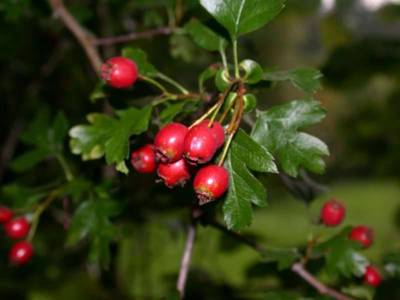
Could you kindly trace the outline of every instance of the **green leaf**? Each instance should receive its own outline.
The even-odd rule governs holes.
[[[252,84],[258,83],[263,77],[263,70],[260,65],[256,62],[252,60],[248,59],[246,59],[240,63],[240,67],[245,71],[245,76],[244,78],[247,83]]]
[[[48,193],[35,190],[31,188],[21,185],[17,183],[2,186],[1,192],[2,196],[9,201],[11,208],[31,208],[47,195]]]
[[[68,133],[69,124],[65,116],[62,112],[59,112],[56,116],[50,128],[48,128],[48,140],[51,144],[54,149],[58,148],[59,146],[63,144]]]
[[[220,23],[225,27],[234,39],[238,36],[258,29],[266,24],[274,18],[284,7],[284,0],[200,0],[201,5]]]
[[[111,164],[114,163],[118,164],[127,158],[129,154],[129,139],[131,135],[137,135],[147,130],[150,117],[151,113],[151,106],[147,106],[140,110],[134,108],[130,108],[126,110],[118,112],[120,119],[114,126],[112,134],[105,143],[105,156],[107,164]],[[127,173],[127,169],[120,169],[118,170]]]
[[[273,81],[284,81],[288,80],[297,88],[307,93],[315,93],[321,87],[320,80],[323,75],[318,70],[310,68],[301,68],[297,69],[293,69],[286,71],[268,72],[264,73],[263,78],[264,80]]]
[[[13,160],[11,164],[12,169],[17,172],[23,172],[28,170],[34,167],[39,163],[49,156],[50,152],[47,149],[35,148],[24,153]]]
[[[89,97],[89,98],[92,103],[96,103],[99,100],[103,99],[107,97],[107,95],[104,89],[104,87],[105,87],[103,82],[99,81],[95,86]]]
[[[157,69],[148,61],[147,54],[142,50],[138,48],[135,48],[127,47],[122,49],[122,54],[123,56],[133,60],[136,64],[138,68],[140,74],[144,76],[153,77],[157,75]]]
[[[108,266],[110,260],[109,243],[114,240],[118,232],[115,226],[111,223],[110,218],[116,216],[119,212],[120,208],[117,202],[111,200],[108,195],[102,192],[96,191],[95,197],[82,203],[77,209],[74,215],[71,226],[68,233],[67,243],[68,247],[74,245],[83,239],[89,238],[91,242],[91,248],[89,256],[90,260],[100,264],[104,267]]]
[[[189,34],[197,45],[209,51],[218,51],[221,49],[225,49],[227,44],[226,40],[211,29],[196,19],[193,19],[187,23],[184,28]]]
[[[163,109],[160,113],[159,118],[160,116],[161,125],[164,125],[173,121],[176,116],[182,111],[186,103],[184,101],[180,101],[180,102],[169,104],[167,104],[166,108]]]
[[[74,154],[81,155],[83,160],[98,159],[104,155],[108,164],[116,164],[118,170],[124,173],[128,172],[124,160],[129,156],[129,138],[133,135],[139,135],[147,130],[151,114],[151,106],[147,106],[141,109],[131,108],[117,112],[118,118],[112,118],[103,114],[90,114],[87,116],[90,125],[78,125],[72,128],[69,133],[71,138],[70,143],[71,150]]]
[[[22,134],[20,138],[23,143],[32,146],[33,148],[24,153],[15,159],[11,164],[14,171],[19,172],[26,171],[34,167],[39,163],[49,157],[60,155],[64,148],[64,143],[68,129],[68,122],[65,116],[62,112],[57,113],[57,114],[51,123],[50,120],[50,111],[46,108],[39,110],[32,122],[30,123]]]
[[[267,194],[265,189],[258,179],[247,169],[263,172],[277,172],[272,157],[267,150],[259,145],[248,136],[244,131],[240,130],[236,135],[232,142],[231,147],[226,160],[225,165],[230,174],[230,182],[228,192],[223,207],[224,219],[228,228],[238,230],[251,224],[252,218],[252,203],[258,206],[263,207],[267,205]]]
[[[348,239],[348,234],[352,227],[346,227],[341,232],[325,242],[316,246],[315,247],[314,251],[322,253],[325,257],[326,263],[326,267],[329,273],[334,274],[341,274],[349,279],[353,276],[360,276],[364,275],[366,267],[369,265],[369,261],[362,255],[358,251],[360,250],[361,246],[357,243]]]
[[[278,160],[284,172],[292,176],[296,177],[300,168],[303,167],[314,173],[322,173],[325,168],[325,164],[321,156],[329,154],[327,146],[319,139],[311,135],[297,131],[314,124],[322,120],[325,115],[325,110],[320,106],[319,102],[311,100],[298,100],[285,104],[276,106],[267,111],[258,112],[258,118],[252,132],[253,139],[262,145],[272,153]]]
[[[374,298],[375,290],[376,289],[370,286],[364,286],[366,285],[361,286],[351,285],[352,286],[342,288],[342,292],[350,296],[354,297],[358,299],[373,300]]]
[[[295,248],[267,248],[269,249],[265,249],[262,253],[262,258],[264,262],[277,262],[278,264],[278,268],[279,270],[283,270],[288,268],[297,260],[301,257],[301,256],[297,249]]]
[[[273,156],[269,153],[267,149],[260,145],[241,129],[239,129],[231,145],[231,151],[241,160],[253,171],[263,172],[278,173],[277,168],[274,162]]]

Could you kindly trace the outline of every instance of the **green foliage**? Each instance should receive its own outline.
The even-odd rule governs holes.
[[[64,143],[68,130],[68,121],[62,112],[57,114],[51,122],[50,119],[50,113],[48,109],[44,109],[39,111],[39,112],[21,135],[20,139],[25,144],[32,147],[32,148],[13,160],[12,165],[13,170],[20,172],[26,171],[34,167],[39,163],[49,157],[59,157],[63,154]]]
[[[284,0],[245,0],[239,1],[217,0],[200,0],[201,5],[220,23],[227,29],[233,39],[246,33],[257,30],[273,19],[284,7]]]
[[[127,47],[122,49],[122,54],[123,56],[133,60],[136,64],[141,75],[150,77],[154,77],[156,76],[158,71],[157,70],[148,60],[147,55],[143,50],[136,48]]]
[[[321,77],[322,79],[322,74],[317,70],[309,68],[301,68],[297,69],[292,69],[287,71],[265,72],[263,76],[263,80],[274,81],[284,81],[289,80],[293,85],[295,87],[307,93],[315,93],[321,87],[320,82]]]
[[[388,274],[393,277],[400,278],[400,254],[398,253],[393,253],[389,254],[384,257],[384,261],[385,269]]]
[[[147,106],[141,109],[131,108],[124,110],[116,111],[117,119],[104,114],[94,113],[87,116],[90,125],[79,125],[75,126],[70,130],[69,134],[71,138],[70,143],[71,150],[74,154],[81,155],[83,160],[88,160],[101,158],[104,154],[108,164],[115,163],[118,170],[124,173],[129,173],[124,161],[129,156],[129,138],[133,135],[139,135],[147,130],[152,110],[151,106]]]
[[[252,137],[276,156],[283,171],[292,176],[297,176],[300,168],[303,167],[310,171],[317,173],[323,173],[325,164],[321,156],[329,154],[328,148],[322,141],[315,137],[306,133],[297,131],[314,124],[322,120],[325,115],[325,110],[320,106],[319,102],[311,100],[297,100],[289,103],[273,107],[267,111],[262,111],[258,113],[258,118],[252,132]]]
[[[82,202],[77,209],[74,215],[71,226],[68,232],[67,245],[71,246],[76,244],[83,239],[89,238],[91,245],[89,259],[93,262],[101,265],[104,267],[108,267],[110,260],[109,244],[115,239],[118,233],[117,229],[110,219],[118,214],[120,210],[120,206],[113,200],[110,197],[105,191],[100,188],[96,188],[94,192],[89,193],[89,200]]]
[[[195,19],[193,19],[187,23],[184,28],[190,35],[193,39],[197,45],[209,51],[218,51],[226,48],[227,42],[224,38],[220,36],[208,27],[204,25],[199,21]]]
[[[249,169],[254,171],[276,173],[277,171],[273,158],[267,150],[258,144],[247,135],[244,131],[240,130],[236,135],[232,143],[225,165],[230,174],[230,183],[228,193],[223,205],[224,219],[228,228],[238,230],[250,225],[252,220],[252,204],[262,207],[267,205],[267,195],[264,187],[255,176],[250,173]]]
[[[366,267],[369,265],[369,261],[364,256],[359,253],[361,246],[357,243],[348,239],[348,234],[351,229],[352,228],[348,227],[343,229],[340,233],[327,241],[315,247],[315,251],[323,253],[326,260],[326,268],[331,275],[340,274],[350,279],[353,276],[362,276],[365,272]]]
[[[291,267],[294,262],[298,260],[301,256],[299,252],[296,248],[274,248],[270,247],[262,251],[262,260],[265,262],[276,262],[278,265],[278,270],[283,270]]]

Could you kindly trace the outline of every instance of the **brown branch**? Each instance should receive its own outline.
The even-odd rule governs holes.
[[[302,278],[309,284],[317,290],[320,294],[325,295],[332,297],[337,300],[353,300],[353,299],[327,286],[320,281],[305,269],[303,264],[299,262],[292,264],[292,271],[298,275]],[[265,249],[262,245],[251,239],[247,237],[236,232],[230,230],[218,222],[213,221],[207,224],[219,230],[225,234],[244,244],[245,244],[262,254]]]
[[[353,300],[353,299],[327,286],[321,282],[319,280],[306,270],[302,264],[298,262],[298,263],[293,264],[292,268],[291,268],[293,272],[297,274],[302,278],[309,284],[317,290],[320,294],[325,295],[332,297],[337,300]]]
[[[87,56],[89,59],[93,68],[98,75],[100,73],[100,69],[102,62],[100,55],[96,47],[92,44],[93,37],[88,33],[86,29],[82,27],[66,8],[62,0],[48,0],[49,3],[55,15],[59,17],[67,28],[70,30],[81,45],[85,51]]]
[[[161,28],[152,29],[147,31],[130,33],[125,35],[115,36],[109,37],[99,38],[92,41],[94,45],[109,45],[131,41],[139,39],[149,39],[155,36],[160,35],[168,35],[172,33],[173,31],[174,30],[169,27],[159,27]]]
[[[196,233],[196,228],[194,223],[191,223],[188,228],[187,238],[183,256],[182,257],[180,270],[179,275],[177,282],[177,289],[180,295],[180,298],[183,299],[185,294],[185,290],[187,278],[189,270],[193,247]]]

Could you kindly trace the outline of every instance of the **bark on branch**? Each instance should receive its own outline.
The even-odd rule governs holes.
[[[177,282],[177,289],[179,293],[181,299],[184,299],[186,283],[187,282],[187,278],[190,266],[190,263],[192,255],[196,232],[196,226],[193,222],[189,226],[187,234],[187,238],[183,255],[182,257],[180,270],[179,275]]]
[[[66,27],[70,30],[81,45],[90,61],[93,68],[98,75],[100,74],[100,69],[102,62],[101,56],[96,48],[93,43],[94,37],[83,27],[82,27],[66,8],[62,0],[48,0],[49,3],[55,15],[60,18]]]

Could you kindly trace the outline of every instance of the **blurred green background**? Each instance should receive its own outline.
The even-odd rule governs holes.
[[[323,230],[313,224],[324,200],[333,196],[347,204],[346,224],[365,224],[375,228],[376,245],[365,253],[378,266],[386,254],[400,251],[400,188],[399,184],[400,146],[400,1],[368,0],[288,0],[286,8],[280,16],[265,28],[241,39],[239,49],[241,57],[250,57],[269,69],[287,69],[311,65],[324,73],[323,88],[316,96],[328,111],[327,119],[312,131],[329,145],[331,154],[326,175],[312,177],[327,188],[311,205],[289,193],[278,178],[265,178],[269,194],[269,207],[257,210],[253,224],[246,232],[266,245],[279,246],[295,246],[304,243],[311,232],[330,236],[335,230]],[[117,220],[124,237],[112,246],[112,263],[109,270],[104,271],[86,262],[87,244],[73,249],[64,247],[65,230],[54,222],[50,212],[41,224],[36,242],[37,254],[31,264],[23,268],[10,268],[7,261],[8,241],[0,236],[0,299],[58,300],[85,299],[160,299],[173,292],[183,246],[186,215],[184,208],[185,192],[171,193],[162,187],[153,185],[153,178],[120,175],[119,188],[128,196],[122,218]],[[81,48],[58,20],[53,18],[46,1],[22,1],[3,0],[0,4],[0,123],[1,145],[5,145],[12,132],[20,133],[42,106],[50,107],[53,113],[63,110],[71,124],[82,122],[88,112],[104,110],[104,103],[90,103],[89,96],[97,80]],[[260,263],[257,253],[238,244],[210,228],[201,228],[196,242],[194,259],[188,285],[188,299],[261,299],[267,290],[282,289],[298,290],[307,295],[313,292],[290,272],[277,273],[273,265]],[[67,4],[74,16],[98,36],[115,35],[159,26],[166,23],[169,1],[81,0],[67,0]],[[197,74],[217,58],[196,47],[186,36],[176,34],[102,48],[105,58],[116,54],[122,46],[131,45],[145,49],[156,66],[192,88],[196,87]],[[17,181],[32,186],[42,184],[51,178],[56,170],[51,160],[31,172],[20,174],[7,168],[10,157],[1,160],[0,177],[3,188]],[[259,105],[265,107],[302,96],[288,85],[283,84],[258,92]],[[400,285],[394,281],[387,281],[377,291],[376,299],[388,300],[400,299]],[[98,180],[103,161],[82,163],[72,155],[68,158],[81,168],[84,174]],[[203,18],[205,14],[194,1],[185,1],[188,9],[185,15]],[[16,155],[24,150],[24,145],[17,144],[10,154]],[[118,106],[136,103],[134,98],[111,104]]]

